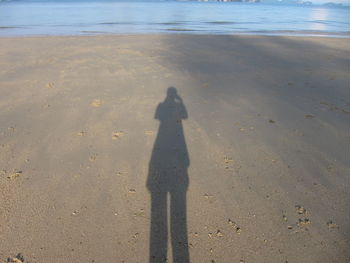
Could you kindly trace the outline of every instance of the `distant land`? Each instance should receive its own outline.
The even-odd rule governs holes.
[[[263,3],[272,4],[291,5],[289,4],[298,5],[318,5],[332,7],[339,7],[348,6],[345,4],[332,2],[322,3],[314,3],[310,1],[296,0],[177,0],[180,1],[191,1],[210,2],[228,2],[247,3]]]
[[[335,2],[319,3],[313,3],[312,1],[302,0],[176,0],[179,1],[188,1],[209,2],[217,2],[246,3],[257,3],[270,4],[291,5],[303,5],[307,6],[314,5],[320,6],[335,7],[349,7],[350,3],[339,3]],[[166,1],[168,0],[164,0],[162,1]]]

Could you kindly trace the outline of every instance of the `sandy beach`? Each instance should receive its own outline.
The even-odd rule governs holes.
[[[350,262],[350,39],[307,37],[258,36],[170,35],[130,35],[108,36],[0,38],[0,261],[16,260],[33,263],[90,262],[166,262],[251,263],[255,262],[302,263]]]

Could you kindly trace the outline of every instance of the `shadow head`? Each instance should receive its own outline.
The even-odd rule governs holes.
[[[178,98],[177,89],[174,87],[169,87],[167,90],[167,96],[169,99],[173,99]]]

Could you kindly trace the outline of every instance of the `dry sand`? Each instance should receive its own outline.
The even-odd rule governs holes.
[[[188,248],[191,262],[247,262],[289,262],[350,262],[350,47],[350,39],[244,36],[139,35],[127,36],[0,38],[0,261],[21,253],[17,260],[34,263],[83,262],[149,262],[151,211],[151,196],[146,186],[153,146],[157,136],[159,121],[154,119],[157,105],[163,101],[168,87],[175,87],[187,110],[188,118],[182,121],[189,160],[187,198],[187,226]],[[168,235],[168,262],[173,262],[171,240],[178,228]]]

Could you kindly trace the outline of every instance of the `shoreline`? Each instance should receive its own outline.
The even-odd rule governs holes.
[[[250,36],[265,37],[263,36],[272,37],[285,37],[316,38],[325,38],[346,39],[350,39],[350,32],[325,32],[305,33],[297,31],[293,33],[264,32],[246,32],[224,33],[205,33],[197,32],[194,30],[183,30],[170,30],[166,32],[154,32],[118,33],[114,33],[94,32],[88,33],[82,32],[78,34],[39,34],[30,35],[32,34],[4,35],[0,35],[0,39],[7,38],[33,38],[66,37],[85,37],[104,36],[108,37],[117,36],[136,36],[159,35],[183,35],[206,36]]]

